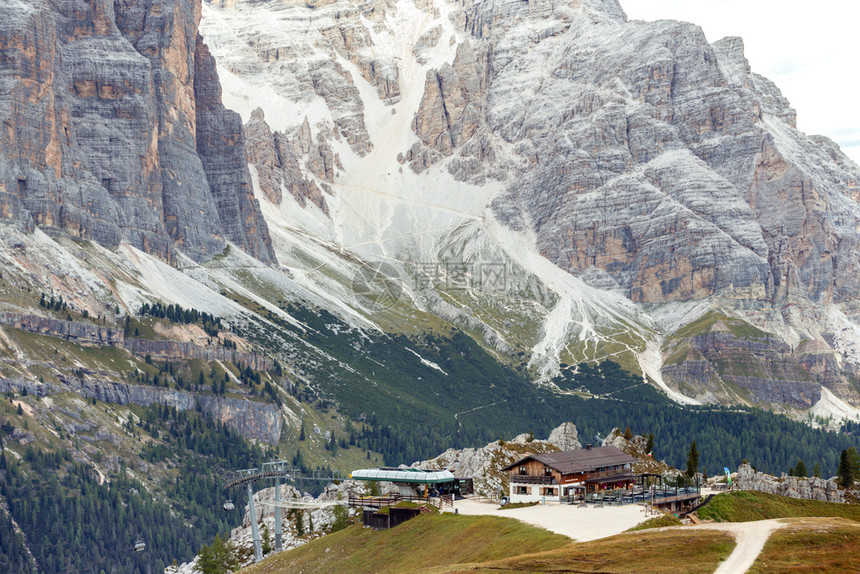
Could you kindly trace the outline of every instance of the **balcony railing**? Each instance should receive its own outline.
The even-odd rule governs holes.
[[[510,481],[511,483],[518,484],[552,484],[552,476],[521,475],[520,475],[512,475]]]
[[[612,470],[596,472],[591,472],[587,473],[587,479],[596,479],[611,478],[621,476],[630,476],[633,472],[629,469],[619,469],[615,470]]]

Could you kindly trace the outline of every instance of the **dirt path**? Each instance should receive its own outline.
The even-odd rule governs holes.
[[[719,567],[714,574],[741,574],[747,571],[752,565],[761,552],[766,542],[773,531],[789,525],[789,523],[781,519],[739,523],[713,523],[694,526],[691,528],[718,530],[731,533],[736,541],[736,546],[732,553]]]
[[[517,519],[569,537],[581,542],[599,539],[618,534],[648,518],[637,504],[618,507],[594,508],[581,509],[557,503],[510,510],[499,510],[496,505],[467,500],[462,500],[455,503],[458,513],[502,516]],[[706,529],[727,532],[735,538],[736,546],[730,555],[713,574],[743,574],[752,566],[773,531],[791,525],[790,521],[781,519],[737,523],[711,523],[689,526],[662,528],[657,530],[692,529]]]

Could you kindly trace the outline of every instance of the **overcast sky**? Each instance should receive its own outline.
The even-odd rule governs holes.
[[[823,134],[835,140],[856,162],[860,163],[860,75],[860,3],[856,0],[818,0],[814,2],[787,2],[783,0],[620,0],[629,18],[646,20],[671,19],[690,21],[702,27],[710,43],[726,36],[740,36],[744,39],[746,56],[753,70],[773,80],[798,112],[798,128],[809,134]]]

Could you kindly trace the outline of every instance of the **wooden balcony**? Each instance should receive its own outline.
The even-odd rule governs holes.
[[[548,485],[552,484],[553,476],[535,475],[511,475],[510,480],[511,484],[531,484]]]
[[[621,469],[597,472],[591,472],[587,473],[587,480],[604,479],[608,478],[623,477],[627,477],[631,476],[632,472],[630,469]]]

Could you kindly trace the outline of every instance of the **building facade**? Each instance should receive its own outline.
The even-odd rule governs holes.
[[[501,470],[509,472],[509,493],[511,502],[537,502],[554,500],[559,501],[588,492],[597,492],[601,490],[621,488],[628,489],[635,483],[637,477],[633,474],[632,464],[637,459],[612,446],[594,448],[590,446],[583,449],[551,453],[530,455]]]

